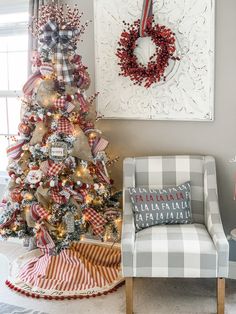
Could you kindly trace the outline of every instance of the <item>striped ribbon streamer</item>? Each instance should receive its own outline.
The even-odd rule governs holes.
[[[145,37],[146,34],[145,33],[148,18],[152,15],[152,11],[153,1],[151,0],[144,0],[143,2],[143,6],[141,19],[140,24],[140,35],[141,37]]]

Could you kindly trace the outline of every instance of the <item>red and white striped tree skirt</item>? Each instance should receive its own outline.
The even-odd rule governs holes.
[[[46,254],[42,255],[39,250],[32,251],[20,257],[12,264],[10,278],[5,282],[10,288],[27,296],[35,298],[54,299],[58,300],[94,297],[99,295],[106,294],[115,290],[122,284],[124,279],[121,277],[120,264],[121,256],[119,248],[87,243],[77,243],[70,249],[62,251],[58,256],[50,256]]]

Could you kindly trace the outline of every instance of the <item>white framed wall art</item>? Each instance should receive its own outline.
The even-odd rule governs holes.
[[[156,23],[167,26],[174,31],[176,39],[176,52],[181,60],[177,62],[171,62],[166,70],[166,81],[161,81],[148,88],[141,86],[134,85],[128,77],[119,76],[120,69],[116,53],[121,32],[124,28],[123,21],[132,23],[141,17],[143,0],[94,0],[95,23],[96,89],[99,93],[97,104],[98,113],[105,118],[112,119],[172,120],[195,121],[214,121],[214,81],[215,25],[215,0],[153,0],[153,12]],[[145,63],[153,51],[153,44],[149,38],[144,38],[136,50],[136,54],[141,62]]]

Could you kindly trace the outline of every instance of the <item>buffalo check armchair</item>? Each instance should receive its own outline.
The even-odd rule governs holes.
[[[131,314],[133,310],[133,277],[160,277],[217,278],[217,314],[224,314],[225,278],[228,274],[228,264],[229,246],[224,233],[219,210],[216,175],[215,160],[210,156],[180,156],[167,156],[128,158],[124,159],[124,211],[122,235],[122,269],[126,282],[126,313]],[[128,190],[129,187],[141,187],[160,188],[182,184],[187,181],[191,181],[191,204],[193,216],[193,224],[179,225],[168,225],[154,226],[135,233],[134,221],[131,202]]]

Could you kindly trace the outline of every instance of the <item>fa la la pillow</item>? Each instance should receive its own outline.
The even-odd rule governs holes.
[[[174,187],[167,187],[160,189],[156,189],[144,187],[129,188],[130,199],[133,206],[133,210],[136,232],[141,230],[155,225],[170,224],[187,224],[192,223],[191,198],[191,188],[190,181]]]

